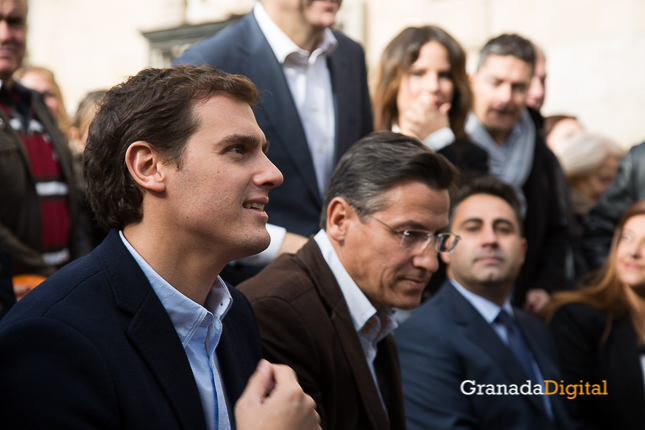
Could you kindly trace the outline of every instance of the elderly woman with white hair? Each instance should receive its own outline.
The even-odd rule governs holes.
[[[614,180],[621,159],[625,151],[614,142],[608,138],[598,134],[578,133],[555,147],[554,152],[558,158],[569,183],[572,209],[577,219],[581,220],[600,198],[602,194]]]
[[[616,175],[620,160],[624,154],[624,150],[611,140],[601,135],[579,132],[564,140],[552,149],[558,158],[568,182],[570,191],[570,216],[569,220],[571,248],[567,253],[567,262],[566,276],[569,288],[573,288],[577,281],[588,272],[589,267],[583,255],[582,249],[583,219],[600,198],[602,194],[612,183]]]

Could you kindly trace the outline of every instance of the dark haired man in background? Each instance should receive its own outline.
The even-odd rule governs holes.
[[[528,93],[535,66],[535,48],[530,41],[514,34],[504,34],[488,41],[481,51],[477,70],[471,77],[474,99],[473,111],[467,120],[466,130],[473,141],[488,151],[490,173],[513,186],[519,194],[525,216],[524,225],[525,236],[529,246],[527,255],[513,293],[513,302],[533,313],[539,312],[550,299],[549,293],[564,287],[565,253],[568,241],[565,201],[559,182],[561,176],[558,161],[536,131],[536,127],[526,106]]]

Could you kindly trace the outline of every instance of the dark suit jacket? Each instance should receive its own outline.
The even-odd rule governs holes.
[[[263,355],[268,360],[289,365],[296,371],[301,387],[315,399],[324,430],[405,429],[399,364],[395,341],[390,334],[378,344],[375,368],[387,410],[387,415],[383,407],[353,324],[347,304],[333,274],[326,263],[315,241],[311,239],[296,255],[282,255],[256,276],[238,286],[250,299],[257,316],[262,340]]]
[[[437,152],[445,157],[461,171],[466,180],[479,175],[488,173],[488,155],[486,151],[474,143],[466,139],[462,139],[454,142],[439,150]]]
[[[0,323],[0,427],[10,429],[96,429],[207,429],[198,391],[189,362],[172,322],[141,269],[123,244],[117,232],[112,230],[104,242],[91,254],[66,266],[22,299]],[[243,294],[229,287],[234,302],[224,320],[224,328],[217,351],[224,386],[231,405],[235,405],[260,357],[259,336],[251,307]]]
[[[564,188],[560,182],[564,177],[561,173],[561,168],[555,156],[548,148],[542,139],[537,138],[535,144],[534,159],[532,168],[528,178],[522,189],[527,201],[527,211],[524,223],[525,236],[528,246],[525,261],[516,282],[516,286],[513,293],[513,303],[521,307],[525,302],[526,291],[533,288],[540,288],[550,292],[558,291],[564,288],[565,282],[564,276],[565,254],[569,244],[569,234],[567,222],[566,203],[568,196],[562,193]]]
[[[209,64],[230,73],[245,75],[257,86],[261,93],[261,100],[255,110],[256,120],[270,143],[269,158],[284,175],[284,183],[270,192],[270,202],[266,207],[270,223],[284,227],[291,232],[306,236],[317,233],[323,200],[317,185],[313,163],[302,124],[281,66],[257,23],[252,12],[239,21],[216,34],[197,43],[183,54],[174,63]],[[363,49],[356,43],[338,31],[333,32],[338,41],[336,49],[328,59],[336,117],[336,161],[340,158],[353,143],[373,130],[373,122],[367,80],[367,75]]]
[[[556,396],[550,396],[556,424],[550,421],[538,396],[524,395],[466,395],[461,392],[461,383],[466,380],[474,380],[478,384],[525,384],[526,379],[521,367],[510,350],[478,312],[447,280],[437,294],[419,308],[395,333],[401,361],[404,396],[408,429],[476,429],[487,430],[510,429],[575,429],[564,406],[564,400]],[[560,373],[557,366],[557,353],[547,329],[540,321],[514,307],[516,319],[532,351],[544,379],[560,380]]]
[[[607,381],[607,396],[578,396],[575,401],[581,421],[590,429],[615,429],[628,430],[645,428],[645,390],[639,352],[637,348],[637,337],[628,314],[612,322],[611,330],[605,342],[600,342],[608,323],[606,314],[599,310],[580,303],[565,304],[556,311],[549,325],[561,354],[564,365],[563,370],[565,383],[579,384],[581,380],[593,384],[602,384],[603,380]]]

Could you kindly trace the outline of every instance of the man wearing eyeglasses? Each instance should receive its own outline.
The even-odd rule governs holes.
[[[413,309],[420,303],[422,291],[438,265],[437,251],[451,252],[457,242],[456,236],[447,231],[450,189],[456,177],[455,168],[443,157],[427,149],[416,139],[389,132],[372,134],[354,144],[341,159],[332,177],[321,218],[321,229],[297,254],[281,256],[256,276],[238,286],[252,302],[259,323],[264,356],[276,362],[287,364],[295,370],[302,388],[315,400],[323,429],[405,429],[399,362],[395,343],[391,333],[396,327],[391,308]]]
[[[564,397],[540,395],[545,389],[544,380],[561,381],[556,349],[547,329],[538,319],[510,304],[510,296],[527,250],[527,243],[522,234],[521,207],[515,191],[511,186],[493,177],[481,177],[463,186],[457,194],[451,213],[451,230],[460,237],[459,245],[452,254],[442,253],[441,257],[448,266],[448,279],[436,295],[417,310],[395,333],[401,361],[407,430],[434,429],[533,429],[538,430],[575,428],[564,406]]]

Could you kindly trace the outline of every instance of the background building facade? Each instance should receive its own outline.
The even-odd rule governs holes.
[[[468,52],[470,70],[476,64],[477,52],[489,38],[504,32],[516,32],[532,40],[545,51],[547,59],[547,92],[543,115],[562,113],[577,115],[588,131],[604,133],[626,148],[645,139],[645,82],[641,74],[645,69],[645,1],[637,0],[343,0],[337,26],[364,45],[372,80],[381,53],[387,43],[406,26],[432,24],[442,27],[454,36]],[[63,91],[68,111],[72,114],[87,91],[110,87],[145,67],[168,65],[174,55],[205,34],[210,34],[252,9],[255,0],[111,0],[107,2],[92,0],[29,0],[28,63],[52,69]]]

